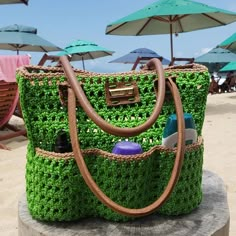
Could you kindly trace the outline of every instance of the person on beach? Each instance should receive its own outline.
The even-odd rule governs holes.
[[[219,92],[219,88],[218,83],[216,80],[214,74],[213,76],[212,74],[211,79],[209,90],[209,93],[211,93],[211,95]]]

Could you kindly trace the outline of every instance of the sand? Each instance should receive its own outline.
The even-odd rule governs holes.
[[[212,171],[218,174],[222,178],[225,183],[227,191],[228,201],[230,212],[230,236],[236,236],[236,137],[235,139],[236,131],[236,93],[234,92],[232,93],[226,93],[222,94],[208,95],[207,107],[203,130],[203,134],[205,146],[204,161],[204,168]]]
[[[235,136],[236,132],[236,92],[232,93],[228,93],[212,95],[208,95],[206,114],[203,129],[203,134],[205,146],[204,161],[204,169],[212,171],[219,175],[223,180],[226,187],[230,212],[230,236],[236,236],[236,150],[236,140]],[[0,236],[13,236],[18,235],[18,224],[17,219],[18,201],[25,191],[25,172],[27,139],[23,137],[16,138],[3,142],[12,149],[12,151],[0,150]],[[15,117],[11,119],[11,123],[20,123],[20,120]]]

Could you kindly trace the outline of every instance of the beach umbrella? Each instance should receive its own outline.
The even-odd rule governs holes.
[[[236,61],[232,61],[234,62],[230,62],[224,66],[224,67],[220,69],[220,72],[235,71],[236,71]]]
[[[84,40],[76,40],[65,47],[63,51],[58,53],[58,56],[67,55],[68,55],[70,61],[82,61],[83,69],[85,69],[84,60],[86,60],[98,58],[107,56],[111,56],[114,52],[115,51],[111,51],[103,47],[99,46],[93,42]]]
[[[208,52],[196,58],[195,57],[195,62],[202,63],[206,62],[207,63],[227,63],[232,61],[236,61],[236,54],[226,49],[220,48],[221,47],[218,47],[214,48]]]
[[[168,59],[164,58],[158,54],[156,52],[146,48],[138,48],[123,56],[109,62],[110,63],[118,63],[129,64],[133,64],[132,70],[134,70],[138,64],[145,64],[147,60],[151,59],[152,58],[156,58],[160,59],[163,65],[169,65],[170,63],[170,61]]]
[[[0,49],[3,50],[10,50],[17,51],[17,54],[19,54],[19,51],[24,51],[43,52],[58,51],[62,50],[61,48],[46,40],[37,35],[37,29],[33,27],[15,24],[14,25],[10,25],[2,28],[0,28]]]
[[[232,61],[236,61],[236,54],[226,49],[220,48],[221,47],[216,47],[208,52],[194,59],[196,60],[193,60],[197,63],[207,66],[210,72],[218,71],[224,66],[228,63]]]
[[[236,33],[233,34],[228,38],[218,45],[218,46],[229,50],[235,53],[236,53]]]
[[[15,4],[22,3],[26,5],[28,5],[28,1],[30,0],[0,0],[0,4],[2,5],[3,4]]]
[[[141,9],[106,26],[106,34],[115,35],[123,35],[138,36],[147,35],[166,34],[170,34],[171,61],[173,58],[173,34],[187,32],[214,27],[226,25],[235,21],[236,21],[236,13],[213,7],[204,4],[189,0],[159,0]]]

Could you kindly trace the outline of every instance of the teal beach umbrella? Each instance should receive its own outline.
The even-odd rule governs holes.
[[[221,43],[220,42],[219,47],[221,47],[229,50],[235,53],[236,53],[236,33],[233,34],[228,38]]]
[[[217,72],[224,66],[228,63],[234,61],[236,61],[236,54],[226,49],[220,48],[221,47],[218,47],[214,48],[208,52],[194,59],[196,60],[193,60],[197,63],[205,65],[211,73],[215,71],[216,72]]]
[[[19,51],[25,51],[42,52],[59,51],[63,50],[61,48],[46,40],[37,35],[37,29],[33,27],[15,24],[14,25],[10,25],[2,28],[0,28],[0,49],[3,50],[8,50],[17,51],[17,54],[19,54]]]
[[[83,69],[85,69],[84,60],[94,59],[97,58],[101,57],[110,56],[115,52],[110,50],[109,50],[103,47],[99,46],[93,42],[89,41],[81,40],[76,40],[64,48],[64,50],[58,53],[58,56],[66,55],[68,56],[70,61],[79,61],[81,60],[83,65]]]
[[[205,4],[189,0],[159,0],[131,14],[109,24],[106,28],[106,34],[113,35],[121,35],[138,36],[147,35],[170,34],[171,61],[173,58],[173,34],[176,34],[214,27],[226,25],[236,21],[236,12],[229,11],[209,6]]]
[[[236,71],[236,61],[232,61],[234,62],[230,62],[227,64],[222,68],[221,68],[220,72],[235,71]]]
[[[221,47],[218,47],[214,48],[208,52],[196,58],[195,57],[195,62],[200,63],[227,63],[232,61],[236,61],[236,54],[226,49],[220,48]]]

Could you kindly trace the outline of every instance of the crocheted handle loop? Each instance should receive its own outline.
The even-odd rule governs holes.
[[[67,57],[65,56],[61,56],[60,59],[62,65],[66,76],[81,106],[85,112],[91,119],[94,123],[98,125],[102,130],[110,134],[118,136],[127,137],[136,136],[150,128],[156,121],[161,111],[164,101],[166,88],[165,90],[166,83],[165,85],[165,80],[164,71],[161,62],[156,58],[151,60],[147,63],[147,67],[151,69],[155,68],[157,72],[158,76],[158,88],[156,92],[156,97],[157,97],[155,106],[153,111],[150,117],[142,124],[136,127],[130,128],[123,128],[115,126],[110,124],[98,115],[98,114],[91,105],[86,96],[81,86],[76,77]]]
[[[184,130],[185,128],[183,110],[180,95],[176,85],[170,78],[167,83],[167,84],[173,96],[176,110],[177,118],[178,136],[176,156],[173,169],[168,183],[165,190],[157,200],[153,203],[148,206],[139,209],[135,209],[127,208],[118,204],[113,201],[106,195],[102,191],[93,179],[86,165],[80,146],[78,139],[77,127],[76,120],[76,99],[73,90],[69,87],[68,94],[68,108],[69,124],[71,141],[75,159],[78,167],[82,176],[87,185],[97,198],[104,204],[108,207],[117,212],[124,215],[132,217],[139,217],[143,216],[148,215],[156,211],[159,207],[163,205],[168,198],[172,192],[178,180],[181,170],[184,157],[185,147],[185,143]]]

